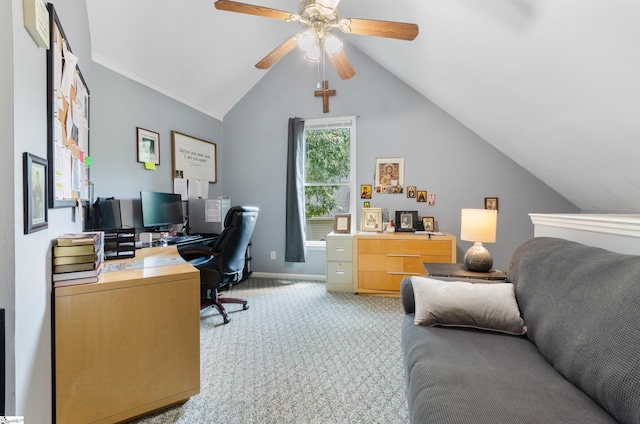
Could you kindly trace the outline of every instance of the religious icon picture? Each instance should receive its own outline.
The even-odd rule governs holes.
[[[382,231],[382,208],[361,208],[360,225],[360,230],[363,231],[375,232]]]
[[[365,201],[364,203],[363,201],[363,207],[366,208],[370,208],[370,203],[369,201]]]
[[[375,163],[375,173],[374,177],[375,183],[375,192],[383,194],[396,194],[403,193],[404,189],[404,158],[376,158]]]
[[[484,202],[485,206],[484,207],[485,209],[494,210],[498,211],[498,198],[496,197],[485,197]]]
[[[426,216],[422,217],[422,222],[424,229],[424,231],[433,232],[435,231],[435,222],[434,217],[429,217]]]
[[[372,187],[372,185],[361,185],[361,199],[371,199]]]
[[[423,190],[419,190],[418,192],[417,190],[417,202],[426,202],[427,200],[427,191]]]
[[[433,193],[429,193],[427,197],[427,203],[430,207],[431,206],[435,205],[436,199],[436,195]]]
[[[407,189],[407,198],[416,198],[416,186],[408,186]]]

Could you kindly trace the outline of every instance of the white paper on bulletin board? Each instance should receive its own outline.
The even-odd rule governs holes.
[[[216,148],[216,144],[211,142],[186,135],[172,130],[172,153],[173,177],[188,180],[201,180],[213,183],[217,183]]]

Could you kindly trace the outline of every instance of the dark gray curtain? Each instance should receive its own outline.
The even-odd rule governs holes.
[[[288,128],[287,184],[286,187],[286,233],[285,262],[305,262],[306,253],[305,240],[305,224],[303,175],[304,169],[304,129],[305,121],[301,118],[290,118]]]

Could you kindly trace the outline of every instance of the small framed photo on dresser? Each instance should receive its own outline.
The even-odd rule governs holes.
[[[360,225],[360,231],[375,232],[382,231],[382,208],[361,208]]]
[[[396,221],[395,232],[414,232],[416,228],[418,220],[418,215],[417,211],[396,211],[395,214]]]
[[[350,233],[351,229],[351,214],[336,214],[334,217],[334,225],[333,232],[337,234],[346,234]]]

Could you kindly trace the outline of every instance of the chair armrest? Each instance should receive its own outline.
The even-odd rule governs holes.
[[[214,251],[211,247],[204,245],[191,245],[178,249],[178,252],[183,259],[190,261],[201,258],[206,258],[210,259],[216,257],[220,255],[220,252]]]

